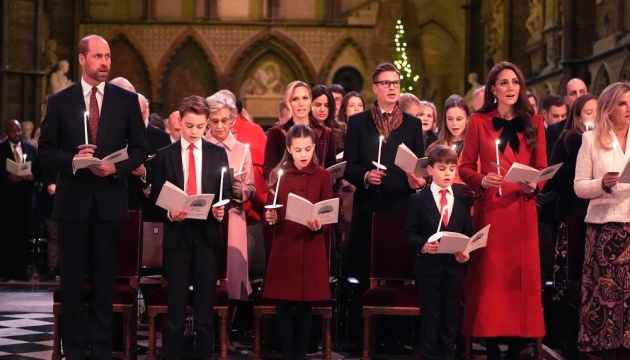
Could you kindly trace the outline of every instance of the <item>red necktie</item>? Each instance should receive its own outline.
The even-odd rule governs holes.
[[[440,202],[440,208],[442,216],[442,221],[445,227],[449,226],[448,225],[449,214],[448,213],[448,203],[446,195],[448,192],[447,188],[442,190],[440,190],[441,197]]]
[[[97,143],[97,137],[99,117],[100,116],[98,102],[96,96],[97,91],[98,91],[97,87],[93,87],[91,92],[89,108],[89,122],[93,145]]]
[[[189,165],[188,169],[189,169],[187,185],[187,195],[197,195],[196,175],[196,171],[194,153],[195,145],[190,143],[189,148]]]

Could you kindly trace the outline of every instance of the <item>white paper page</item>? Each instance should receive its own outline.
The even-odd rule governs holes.
[[[337,223],[339,218],[339,198],[335,198],[327,200],[321,201],[313,206],[312,215],[312,219],[317,218],[321,225]]]

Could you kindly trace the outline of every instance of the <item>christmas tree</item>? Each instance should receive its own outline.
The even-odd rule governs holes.
[[[397,20],[395,40],[396,48],[396,59],[394,63],[401,75],[401,92],[405,93],[407,92],[411,93],[416,85],[417,85],[420,78],[419,74],[414,74],[408,59],[406,51],[407,45],[405,32],[401,20]]]

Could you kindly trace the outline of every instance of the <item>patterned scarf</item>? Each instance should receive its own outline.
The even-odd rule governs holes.
[[[391,112],[391,115],[387,113],[382,113],[377,101],[375,100],[371,108],[371,112],[377,129],[380,134],[384,137],[384,142],[387,142],[388,137],[391,132],[396,129],[401,125],[403,118],[402,113],[399,108],[398,101]]]

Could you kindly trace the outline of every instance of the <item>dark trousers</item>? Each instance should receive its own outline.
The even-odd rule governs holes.
[[[201,245],[201,240],[196,237],[187,246],[171,249],[164,249],[165,270],[168,281],[167,299],[168,305],[166,327],[164,331],[164,350],[166,359],[181,359],[183,354],[185,313],[188,301],[188,291],[192,276],[194,290],[195,326],[195,342],[197,359],[211,360],[213,354],[214,342],[214,317],[213,308],[217,277],[217,256],[215,248]]]
[[[19,280],[26,280],[26,272],[28,261],[28,238],[27,223],[22,223],[13,222],[0,225],[0,278]]]
[[[276,322],[279,342],[283,360],[291,360],[295,359],[300,360],[305,359],[309,340],[312,318],[312,311],[311,304],[306,302],[292,301],[279,301],[276,305]],[[290,311],[293,306],[296,310],[295,323],[292,321]]]
[[[61,330],[64,352],[68,360],[83,359],[85,352],[89,347],[95,359],[111,359],[112,351],[112,295],[118,250],[122,236],[123,221],[105,222],[97,214],[97,210],[93,210],[87,221],[79,222],[58,220],[59,253],[62,301]],[[86,271],[90,273],[91,291],[89,320],[87,324],[83,312],[83,289]]]
[[[524,339],[519,337],[507,337],[502,340],[508,344],[508,349],[507,356],[504,358],[507,360],[516,360],[520,359],[520,355],[521,349]],[[485,338],[485,342],[487,351],[487,360],[501,360],[501,352],[499,348],[499,343],[502,338]]]
[[[422,316],[419,351],[422,359],[433,360],[443,359],[454,360],[456,351],[455,345],[459,322],[460,306],[460,292],[462,280],[462,275],[452,275],[445,273],[433,276],[418,275],[417,284],[420,293]]]

